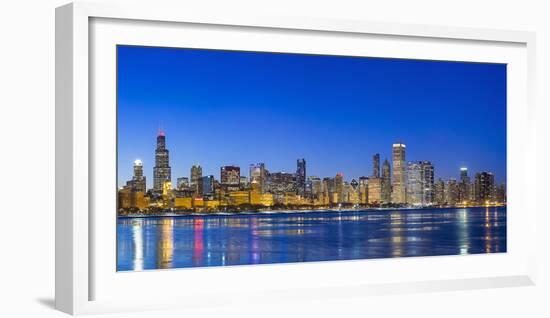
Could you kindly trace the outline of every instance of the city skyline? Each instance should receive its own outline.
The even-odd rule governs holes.
[[[294,171],[291,167],[287,170],[273,170],[269,169],[269,164],[265,162],[260,163],[251,163],[245,166],[241,166],[235,164],[221,165],[213,169],[215,173],[204,173],[204,167],[199,163],[195,163],[188,167],[188,173],[180,175],[170,175],[170,181],[173,187],[177,189],[177,179],[183,178],[187,178],[190,183],[193,179],[192,173],[196,169],[200,169],[200,177],[213,176],[214,180],[222,182],[221,170],[227,167],[236,167],[240,169],[240,177],[246,177],[249,183],[254,178],[250,173],[249,168],[262,164],[269,173],[287,173],[297,175],[297,165],[294,166]],[[376,152],[370,162],[371,167],[366,169],[371,171],[362,175],[348,176],[336,169],[334,173],[328,175],[306,174],[305,179],[312,177],[324,178],[338,175],[342,176],[344,182],[356,181],[363,177],[370,178],[380,178],[383,172],[379,162],[380,154]],[[466,166],[462,166],[457,169],[455,176],[444,177],[432,172],[434,182],[440,180],[446,181],[453,180],[459,182],[466,176],[469,182],[476,173],[490,173],[497,177],[495,173],[491,170],[475,171]],[[133,168],[128,179],[124,180],[118,180],[119,188],[122,188],[127,185],[127,181],[132,179],[132,174],[135,175],[136,167],[139,167],[139,175],[146,177],[147,174],[142,171],[147,170],[141,158],[137,158],[132,162]],[[403,174],[407,175],[409,166],[426,162],[436,171],[429,159],[423,160],[409,160],[405,158],[403,169]],[[149,169],[153,171],[151,180],[145,181],[145,189],[161,190],[163,186],[156,186],[154,175],[155,167],[155,162]],[[392,165],[395,161],[390,158],[386,158],[383,160],[390,163],[392,173],[396,171]],[[164,131],[158,133],[157,137],[165,138],[166,136]],[[505,180],[500,182],[498,177],[494,184],[506,184]],[[398,145],[406,148],[406,144],[402,143],[395,143],[392,148]],[[295,163],[305,160],[307,158],[296,158]],[[309,171],[311,162],[308,160],[307,168]],[[392,181],[391,184],[395,183],[394,177],[390,177]],[[406,183],[405,185],[403,191],[406,191]],[[169,160],[165,163],[169,165]],[[407,181],[409,177],[404,177]],[[171,164],[169,170],[171,170]]]
[[[308,160],[307,175],[328,176],[343,173],[346,181],[372,175],[372,154],[380,153],[380,161],[392,161],[391,144],[399,140],[408,145],[406,162],[428,160],[436,167],[436,178],[459,178],[459,168],[466,166],[471,171],[494,171],[497,184],[506,181],[505,65],[322,56],[246,52],[130,47],[120,46],[119,51],[119,128],[118,187],[131,178],[134,160],[141,159],[148,188],[152,188],[156,131],[161,128],[166,132],[173,185],[178,177],[190,177],[189,170],[193,164],[200,164],[204,175],[213,175],[219,180],[219,166],[238,165],[247,177],[249,164],[264,162],[270,172],[296,172],[295,160],[302,157]],[[422,75],[407,87],[401,82],[406,82],[419,66],[435,75],[433,79]],[[314,66],[322,63],[329,74],[338,79],[312,79],[320,73]],[[337,77],[352,71],[367,77],[354,82]],[[290,96],[277,96],[271,86],[280,90],[286,87]],[[236,87],[228,81],[239,81],[247,76],[247,85]],[[421,95],[427,88],[439,88],[438,92]],[[333,93],[319,93],[320,88],[335,88]],[[385,76],[371,76],[382,68],[386,71]],[[411,127],[420,119],[422,125],[411,132]],[[372,83],[382,90],[381,94],[369,87]],[[366,85],[367,95],[359,89],[361,83]],[[138,66],[143,72],[147,77],[136,75]],[[241,74],[235,75],[235,66],[240,66]],[[403,103],[393,110],[387,105]],[[286,70],[277,70],[282,65],[287,65]],[[437,107],[438,103],[454,107]],[[344,103],[347,107],[330,107]],[[270,80],[259,80],[267,74]],[[253,79],[261,82],[252,86]],[[215,76],[213,65],[218,65]],[[421,91],[414,93],[413,86]],[[207,92],[217,87],[219,91]],[[419,110],[417,105],[426,105]],[[238,90],[232,91],[224,85]]]

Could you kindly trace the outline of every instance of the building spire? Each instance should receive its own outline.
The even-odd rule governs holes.
[[[158,130],[158,136],[165,136],[165,132],[163,128],[162,122],[160,122]]]

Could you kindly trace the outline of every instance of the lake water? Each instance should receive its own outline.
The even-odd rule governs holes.
[[[437,209],[331,212],[280,213],[264,214],[190,216],[142,218],[118,218],[117,267],[118,271],[214,266],[277,263],[380,258],[443,255],[455,255],[506,252],[506,207],[489,207],[485,208],[469,208]]]

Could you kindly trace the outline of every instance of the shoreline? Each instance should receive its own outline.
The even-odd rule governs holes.
[[[417,210],[439,210],[473,208],[486,208],[507,207],[507,205],[495,205],[489,206],[482,205],[478,206],[458,207],[409,207],[387,208],[372,208],[350,209],[329,209],[307,210],[277,210],[255,211],[223,212],[167,212],[152,214],[139,214],[117,215],[117,219],[146,218],[178,217],[216,216],[246,216],[255,215],[298,214],[321,213],[331,213],[368,212],[376,211],[377,212],[402,211]]]

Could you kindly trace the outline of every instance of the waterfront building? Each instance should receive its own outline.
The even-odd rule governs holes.
[[[376,178],[370,177],[372,178],[368,178],[368,196],[367,194],[369,204],[379,204],[382,202],[381,193],[382,188],[381,183],[381,178]]]
[[[354,187],[350,184],[349,192],[348,193],[348,197],[349,203],[356,204],[362,203],[361,202],[359,187]]]
[[[269,174],[267,190],[271,193],[279,193],[292,192],[296,192],[294,180],[294,175],[291,173],[279,172],[275,172]]]
[[[422,205],[430,205],[434,203],[435,189],[434,178],[435,174],[434,171],[434,167],[430,161],[421,161],[422,179],[423,190],[422,199]]]
[[[445,182],[440,178],[435,184],[435,197],[434,199],[436,204],[439,205],[445,205]]]
[[[296,189],[297,194],[301,195],[303,197],[305,196],[306,190],[306,163],[305,159],[302,158],[297,160],[297,168],[295,177]]]
[[[333,192],[336,194],[333,198],[333,203],[341,203],[344,192],[344,175],[341,173],[337,173],[335,177],[334,178],[334,188]]]
[[[118,203],[118,209],[134,209],[143,210],[147,208],[149,203],[148,199],[145,197],[144,192],[135,190],[131,187],[124,187],[118,191],[117,199]]]
[[[202,195],[206,196],[209,195],[213,195],[214,193],[214,177],[213,175],[210,175],[202,177]]]
[[[447,182],[445,186],[445,201],[447,205],[455,206],[459,201],[459,187],[457,182],[456,179],[452,178],[447,181]]]
[[[392,202],[398,204],[403,204],[407,203],[406,186],[407,182],[406,177],[406,160],[405,162],[406,154],[406,145],[401,143],[394,143],[392,149],[393,172],[392,185]]]
[[[220,169],[220,180],[222,188],[226,191],[238,191],[240,187],[240,167],[232,165],[234,166],[222,166]]]
[[[191,197],[176,197],[174,200],[174,208],[179,209],[189,210],[194,208],[193,202],[193,198]]]
[[[259,191],[250,191],[250,204],[255,205],[261,205],[265,207],[270,207],[274,205],[274,198],[273,194],[269,193],[262,193]]]
[[[471,185],[470,179],[468,175],[468,169],[465,167],[461,167],[460,170],[459,194],[459,201],[463,203],[470,201],[471,197],[470,191]]]
[[[240,176],[240,188],[241,190],[245,190],[249,188],[250,184],[248,178],[245,176]]]
[[[342,196],[340,200],[341,203],[350,203],[350,195],[352,187],[351,186],[348,182],[344,182],[342,192]]]
[[[311,176],[307,178],[309,179],[308,180],[311,184],[311,194],[313,199],[318,199],[322,197],[322,181],[319,177],[315,176]]]
[[[424,187],[422,175],[422,162],[409,162],[407,170],[407,203],[409,204],[418,206],[423,205],[423,191]]]
[[[333,202],[331,193],[335,192],[334,191],[334,179],[329,177],[325,177],[322,182],[323,188],[323,203],[327,205]]]
[[[359,186],[358,184],[359,191],[360,203],[363,204],[367,204],[368,202],[368,177],[363,176],[359,178]]]
[[[506,187],[505,183],[501,183],[500,185],[496,186],[496,201],[500,203],[504,203],[507,201],[506,194]]]
[[[229,201],[231,205],[236,205],[236,206],[244,204],[250,204],[250,192],[248,191],[231,191],[233,192],[229,192]]]
[[[378,153],[373,156],[373,170],[372,177],[376,178],[380,178],[380,156]]]
[[[165,181],[163,185],[162,196],[162,206],[165,208],[169,208],[173,206],[173,201],[175,197],[175,195],[173,191],[171,182],[167,180],[168,181]]]
[[[250,183],[254,182],[258,184],[259,184],[260,187],[262,192],[266,192],[267,180],[267,176],[268,174],[264,163],[258,163],[256,164],[251,164],[249,168],[249,171]]]
[[[141,160],[137,159],[134,163],[134,170],[133,168],[134,174],[132,180],[132,184],[134,189],[137,191],[145,193],[146,191],[146,178],[143,174],[143,165]]]
[[[177,178],[177,189],[180,190],[185,190],[189,189],[190,185],[189,184],[189,178],[187,177],[181,177]]]
[[[126,186],[127,187],[132,189],[132,190],[141,192],[146,193],[146,179],[144,175],[143,174],[143,166],[141,160],[138,159],[134,161],[133,172],[133,176],[131,180],[127,181]]]
[[[153,174],[153,190],[157,192],[162,192],[164,183],[166,181],[171,181],[171,168],[169,164],[169,152],[166,146],[166,140],[164,131],[160,130],[157,136],[157,144],[155,152],[155,164]]]
[[[391,201],[392,186],[391,183],[391,170],[390,165],[387,159],[385,159],[382,168],[381,180],[382,186],[382,191],[381,196],[382,202],[386,203],[390,203]]]
[[[475,183],[476,201],[479,203],[484,203],[487,201],[494,201],[494,174],[490,172],[482,172],[475,175]]]
[[[198,164],[194,164],[191,168],[190,174],[191,178],[191,181],[190,186],[195,195],[198,196],[202,195],[202,167]]]
[[[216,210],[218,209],[220,205],[220,201],[218,200],[206,200],[203,202],[204,208],[205,208],[209,210]]]

